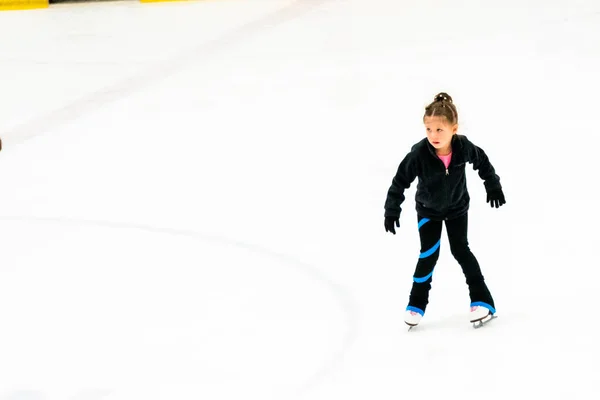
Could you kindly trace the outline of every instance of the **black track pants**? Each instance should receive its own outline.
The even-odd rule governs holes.
[[[468,226],[468,213],[463,216],[455,219],[443,221],[434,221],[418,216],[418,224],[421,246],[420,254],[414,274],[412,288],[407,309],[424,314],[427,306],[434,268],[439,257],[442,228],[442,224],[445,222],[451,253],[460,265],[465,276],[469,290],[471,305],[477,305],[484,306],[495,313],[494,301],[486,284],[477,260],[469,248],[467,236]]]

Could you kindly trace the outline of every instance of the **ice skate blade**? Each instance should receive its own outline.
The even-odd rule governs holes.
[[[405,322],[406,324],[407,326],[408,324],[408,332],[410,332],[413,328],[417,327],[418,324],[409,324]]]
[[[493,315],[488,309],[488,313],[485,316],[478,319],[473,319],[469,321],[472,323],[474,323],[482,321],[487,319],[491,316]]]
[[[484,326],[493,320],[497,318],[497,316],[495,315],[489,314],[489,315],[482,319],[478,321],[472,321],[474,330],[475,329],[478,329]]]

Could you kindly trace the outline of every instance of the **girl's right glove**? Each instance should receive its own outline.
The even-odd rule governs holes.
[[[390,232],[394,234],[395,236],[396,232],[394,227],[394,223],[398,228],[400,226],[399,221],[399,217],[393,217],[389,216],[385,218],[384,224],[386,232]]]
[[[498,208],[506,203],[504,194],[503,193],[502,189],[492,189],[494,190],[490,190],[487,194],[487,202],[490,203],[491,208]]]

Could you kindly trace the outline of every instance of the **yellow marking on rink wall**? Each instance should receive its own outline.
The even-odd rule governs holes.
[[[49,0],[0,0],[0,11],[5,10],[25,10],[45,8],[49,8]]]

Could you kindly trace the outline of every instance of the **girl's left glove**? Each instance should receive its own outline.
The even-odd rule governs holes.
[[[490,203],[491,208],[498,208],[506,203],[504,194],[503,193],[502,189],[492,189],[494,190],[490,190],[487,194],[487,202]]]

